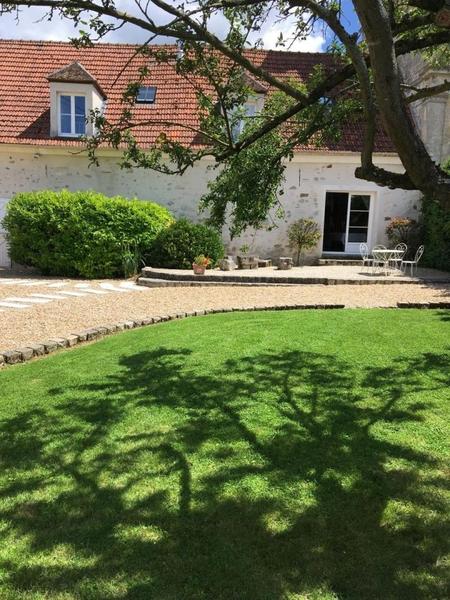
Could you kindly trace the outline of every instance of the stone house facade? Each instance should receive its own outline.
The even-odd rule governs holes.
[[[78,50],[69,44],[48,42],[20,42],[0,41],[0,66],[2,74],[0,101],[0,219],[9,199],[18,192],[46,189],[93,189],[106,194],[154,200],[166,206],[176,215],[199,220],[198,201],[207,188],[207,182],[215,173],[211,162],[205,159],[181,176],[170,176],[142,169],[124,170],[118,167],[119,152],[108,148],[99,149],[100,166],[91,166],[77,138],[81,130],[87,134],[84,116],[92,108],[104,109],[111,120],[121,112],[120,101],[125,84],[133,76],[126,70],[117,77],[134,52],[133,45],[103,44],[91,49]],[[286,170],[285,191],[281,200],[285,213],[275,229],[269,231],[247,232],[241,239],[229,240],[224,230],[230,253],[236,253],[244,242],[262,257],[274,257],[289,254],[286,232],[290,223],[301,217],[310,217],[317,221],[323,233],[321,240],[309,258],[313,260],[320,256],[358,254],[360,241],[367,241],[369,246],[385,242],[386,221],[396,215],[417,216],[420,198],[419,193],[388,189],[354,178],[354,170],[358,166],[363,124],[347,125],[339,141],[319,149],[310,147],[299,148]],[[169,117],[181,125],[165,127],[164,132],[186,143],[196,143],[184,125],[196,122],[196,97],[170,67],[152,64],[148,80],[140,90],[142,105],[137,107],[144,119],[164,120]],[[304,78],[327,55],[256,51],[252,58],[279,76]],[[382,131],[378,134],[375,161],[378,165],[402,172],[402,165]],[[142,128],[135,133],[143,147],[150,146],[162,128],[153,126]],[[0,265],[8,264],[8,257],[0,234]]]

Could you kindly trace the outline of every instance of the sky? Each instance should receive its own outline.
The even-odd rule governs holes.
[[[12,15],[0,15],[0,38],[51,40],[67,41],[71,37],[76,37],[76,31],[69,20],[62,20],[56,17],[51,21],[45,19],[45,9],[23,7],[18,20]],[[294,30],[293,21],[285,20],[281,22],[274,19],[265,26],[258,36],[262,38],[264,49],[275,49],[281,31],[285,40],[289,38]],[[329,33],[317,30],[305,40],[297,40],[288,48],[292,51],[315,52],[324,51],[330,38]],[[124,26],[119,30],[111,33],[102,41],[115,42],[140,43],[148,37],[148,33],[131,26]],[[344,25],[354,31],[359,27],[353,11],[351,0],[343,0],[343,19]],[[132,0],[117,0],[116,5],[131,12],[137,11]],[[224,29],[224,22],[219,18],[215,18],[211,24],[211,28],[220,36]],[[155,7],[155,19],[159,13]]]

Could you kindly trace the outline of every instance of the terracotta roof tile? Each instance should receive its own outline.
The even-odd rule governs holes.
[[[128,82],[137,79],[139,67],[149,66],[149,74],[143,83],[157,87],[156,103],[152,105],[137,104],[134,110],[135,119],[153,122],[134,129],[134,135],[142,146],[151,146],[161,132],[185,144],[199,145],[198,135],[189,128],[198,128],[198,114],[195,87],[176,72],[172,65],[158,62],[153,58],[135,54],[137,46],[126,44],[97,44],[90,48],[77,49],[71,43],[6,40],[0,40],[0,143],[80,146],[80,141],[50,137],[50,96],[48,76],[66,70],[81,72],[72,65],[77,62],[106,95],[106,117],[111,121],[118,119],[123,109],[122,96]],[[247,53],[252,61],[279,77],[305,80],[317,64],[322,64],[327,69],[333,69],[333,56],[321,53],[300,53],[276,51],[252,50]],[[328,144],[325,149],[331,151],[360,151],[363,132],[363,123],[354,121],[345,125],[340,141]],[[393,152],[394,148],[388,137],[380,130],[375,150],[379,152]],[[303,147],[302,149],[323,151],[325,148]],[[176,46],[164,46],[170,51],[176,52]],[[177,121],[177,125],[168,126],[167,121]]]

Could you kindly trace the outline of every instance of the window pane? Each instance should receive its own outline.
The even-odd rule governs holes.
[[[70,114],[68,115],[61,115],[61,133],[71,133],[71,118]]]
[[[351,210],[369,210],[370,204],[370,196],[366,195],[352,195],[351,198]]]
[[[61,114],[66,114],[70,115],[71,113],[71,97],[66,95],[61,95],[60,98],[60,106]]]
[[[156,91],[156,87],[150,86],[141,86],[139,89],[137,96],[137,100],[138,102],[149,103],[154,103],[155,99]]]
[[[75,96],[75,115],[83,116],[84,117],[86,113],[85,108],[85,97],[83,96]]]
[[[75,118],[75,133],[81,135],[85,134],[85,125],[86,127],[85,118],[86,117],[82,116],[76,115]]]
[[[255,116],[256,112],[256,105],[254,104],[246,104],[245,107],[245,112],[247,116],[251,117]]]
[[[369,218],[369,213],[367,212],[351,212],[350,215],[350,220],[349,225],[352,226],[358,226],[367,227]]]
[[[348,234],[348,242],[354,243],[367,242],[367,228],[351,228],[350,226]]]

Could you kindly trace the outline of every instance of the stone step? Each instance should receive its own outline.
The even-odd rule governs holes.
[[[208,286],[255,286],[256,283],[240,282],[197,280],[170,280],[144,277],[140,277],[137,282],[137,285],[148,287],[185,287]],[[263,284],[266,285],[283,285],[282,283],[280,284]]]
[[[318,260],[318,266],[358,266],[362,264],[361,259],[342,259],[326,258],[322,258]]]

